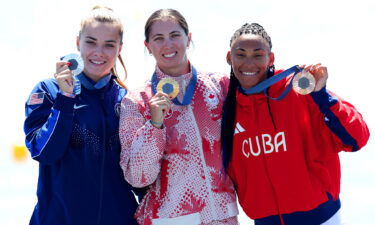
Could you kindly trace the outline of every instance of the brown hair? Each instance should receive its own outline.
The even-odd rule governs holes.
[[[184,31],[184,32],[187,36],[189,34],[189,30],[188,25],[185,19],[182,15],[181,13],[174,9],[160,9],[156,11],[148,18],[148,19],[145,25],[145,40],[148,44],[149,40],[149,36],[151,31],[151,26],[152,26],[154,22],[164,19],[168,18],[173,20],[177,22],[181,27]]]
[[[123,43],[123,27],[122,23],[120,19],[114,12],[112,9],[106,6],[94,6],[91,11],[81,22],[79,34],[79,38],[81,35],[86,26],[94,21],[102,23],[108,23],[112,24],[117,27],[118,27],[119,31],[120,41],[120,45],[124,44]],[[119,79],[118,74],[116,69],[116,65],[111,69],[111,73],[116,77],[115,79],[118,84],[123,87],[126,88],[125,84]],[[119,53],[118,58],[123,68],[124,68],[125,76],[124,80],[126,80],[127,76],[127,71],[123,60],[120,54]]]

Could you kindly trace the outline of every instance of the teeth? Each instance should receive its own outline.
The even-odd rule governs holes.
[[[89,61],[95,64],[100,65],[106,63],[103,61],[97,61],[91,60]]]
[[[256,74],[256,72],[242,72],[243,75],[248,76],[252,76]]]
[[[165,57],[169,58],[174,56],[175,54],[176,56],[176,52],[169,54],[164,54],[164,58]]]

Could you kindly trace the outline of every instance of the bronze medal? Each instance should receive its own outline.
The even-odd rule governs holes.
[[[314,76],[310,73],[304,70],[303,71],[295,75],[295,76],[293,80],[293,89],[298,93],[302,95],[306,95],[312,92],[315,88],[316,81],[315,80]]]

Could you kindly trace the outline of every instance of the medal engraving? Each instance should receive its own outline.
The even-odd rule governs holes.
[[[293,89],[298,93],[302,95],[305,95],[311,93],[315,88],[315,84],[316,84],[314,76],[310,73],[304,70],[303,71],[299,73],[294,77],[293,82]]]
[[[179,91],[179,85],[176,81],[171,78],[165,78],[161,80],[160,80],[157,85],[156,89],[158,92],[162,92],[168,95],[173,99],[178,95]]]
[[[77,75],[81,73],[83,71],[84,65],[82,58],[78,54],[72,53],[73,54],[69,54],[61,58],[63,59],[60,60],[67,62],[69,62],[69,68],[73,74],[73,75]]]

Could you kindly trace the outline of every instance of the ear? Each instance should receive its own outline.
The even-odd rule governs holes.
[[[231,58],[231,53],[232,52],[228,51],[226,57],[227,63],[231,66],[232,65]]]
[[[145,39],[144,44],[145,46],[148,50],[149,54],[153,54],[152,53],[149,47],[149,43],[148,42],[147,43]]]
[[[273,52],[270,52],[269,58],[269,62],[268,66],[270,66],[274,65],[274,59],[275,61],[274,54]]]
[[[77,50],[80,51],[80,38],[81,37],[77,36],[76,41]]]
[[[187,48],[189,48],[191,40],[192,40],[192,33],[189,33],[188,36]]]
[[[122,50],[123,44],[120,44],[119,53],[120,54]]]

